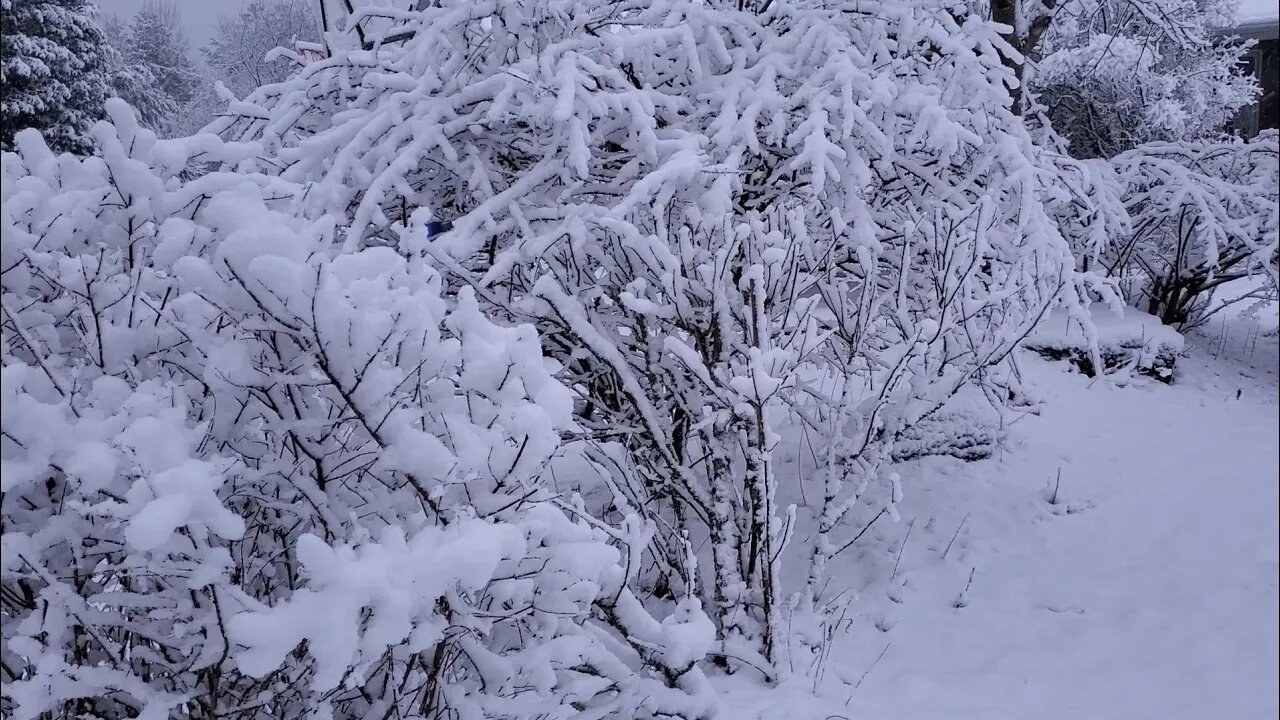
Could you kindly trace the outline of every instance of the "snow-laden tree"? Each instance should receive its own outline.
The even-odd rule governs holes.
[[[26,128],[34,128],[43,132],[51,145],[58,150],[83,154],[90,152],[89,128],[103,116],[103,103],[109,92],[109,79],[106,71],[105,40],[96,23],[96,7],[86,0],[0,0],[0,85],[4,86],[0,104],[0,148],[9,149],[17,132]]]
[[[203,80],[191,59],[187,36],[181,28],[180,12],[174,1],[149,0],[130,20],[124,50],[127,59],[134,63],[144,65],[154,78],[159,89],[180,107],[192,100]]]
[[[111,94],[124,100],[134,109],[140,123],[145,127],[166,134],[170,134],[180,111],[177,101],[162,88],[147,63],[139,61],[132,52],[130,42],[130,27],[112,15],[102,22],[104,34],[107,39],[107,65],[111,88]]]
[[[1220,132],[1239,108],[1255,100],[1257,85],[1243,70],[1241,62],[1246,45],[1215,39],[1213,30],[1232,26],[1238,0],[990,0],[991,16],[1011,29],[1005,37],[1017,50],[1024,62],[1011,61],[1022,82],[1040,105],[1055,129],[1069,140],[1072,154],[1079,158],[1109,157],[1149,141],[1173,142],[1199,139]]]
[[[806,613],[820,605],[827,561],[847,542],[845,520],[858,505],[874,502],[891,515],[903,489],[884,466],[896,439],[967,386],[982,389],[998,407],[1014,394],[1010,364],[1014,347],[1052,303],[1076,301],[1082,286],[1057,217],[1072,201],[1063,186],[1077,181],[1037,149],[1011,105],[1005,42],[987,20],[927,2],[553,0],[360,4],[348,18],[329,18],[329,58],[231,105],[215,131],[263,144],[265,161],[247,165],[308,188],[300,210],[311,217],[346,208],[336,238],[348,252],[386,245],[430,259],[495,317],[535,324],[575,395],[579,435],[590,440],[608,500],[600,507],[646,514],[655,524],[653,590],[680,596],[699,587],[725,639],[725,656],[775,675],[785,664],[784,612]],[[824,496],[809,509],[816,526],[808,557],[808,582],[786,589],[779,572],[797,515],[779,499],[796,495],[772,467],[782,424],[805,422],[830,439],[823,455]],[[701,583],[690,575],[685,547],[709,539]],[[1077,229],[1086,236],[1095,221],[1080,217]]]
[[[278,48],[292,49],[295,41],[317,41],[321,38],[319,22],[313,12],[313,0],[250,0],[239,13],[224,16],[220,21],[215,35],[201,51],[216,80],[221,81],[236,97],[243,97],[262,85],[280,82],[298,70],[298,63],[286,58],[277,58],[267,61],[268,55]]]
[[[299,69],[304,61],[293,53],[297,41],[314,42],[320,40],[320,25],[313,13],[313,3],[307,0],[251,0],[236,14],[221,17],[215,36],[200,50],[210,70],[210,76],[187,106],[182,126],[192,132],[201,129],[226,108],[226,94],[243,97],[262,85],[280,82]],[[221,83],[224,89],[218,90],[215,83]],[[277,49],[285,51],[283,55],[276,53]]]
[[[448,292],[439,273],[421,260],[376,247],[341,253],[331,218],[301,219],[288,212],[305,189],[258,173],[216,172],[185,180],[184,170],[195,158],[237,166],[260,150],[207,136],[157,141],[116,98],[106,105],[113,121],[92,129],[98,154],[85,158],[53,154],[35,131],[21,132],[1,165],[3,367],[0,373],[3,556],[0,561],[4,717],[200,718],[431,717],[500,718],[706,718],[715,705],[697,664],[714,642],[714,627],[693,596],[678,598],[655,617],[630,589],[650,527],[634,515],[616,526],[596,521],[573,496],[555,496],[542,484],[543,471],[574,426],[572,393],[555,379],[533,326],[497,324],[486,318],[475,291]]]
[[[175,120],[180,116],[181,109],[178,103],[166,93],[161,91],[154,75],[146,64],[126,62],[113,48],[112,53],[120,61],[112,63],[110,72],[111,86],[111,94],[128,102],[135,110],[141,123],[148,128],[169,135],[173,133]]]
[[[1242,144],[1224,139],[1223,130],[1236,111],[1256,97],[1257,85],[1241,68],[1245,44],[1215,37],[1215,30],[1232,26],[1235,0],[1044,0],[991,0],[991,14],[1008,27],[1005,37],[1024,58],[1009,60],[1031,96],[1028,121],[1045,144],[1084,161],[1061,156],[1057,163],[1078,181],[1067,184],[1059,201],[1050,202],[1061,230],[1071,239],[1081,267],[1103,271],[1122,281],[1127,300],[1173,324],[1193,325],[1205,319],[1214,286],[1245,275],[1261,275],[1274,293],[1274,247],[1275,203],[1274,136]]]
[[[138,11],[127,24],[113,16],[102,23],[108,39],[107,65],[111,83],[111,94],[125,100],[135,111],[141,123],[162,136],[176,135],[185,129],[185,120],[206,81],[196,69],[188,54],[188,42],[180,27],[179,11],[175,4],[151,0]]]
[[[1277,286],[1280,246],[1276,228],[1280,219],[1280,148],[1275,131],[1267,131],[1248,141],[1226,140],[1141,145],[1110,160],[1130,218],[1130,231],[1117,237],[1101,258],[1110,274],[1122,279],[1128,301],[1161,318],[1166,323],[1193,327],[1205,319],[1212,308],[1213,289],[1227,282],[1248,276],[1259,277],[1274,297]]]

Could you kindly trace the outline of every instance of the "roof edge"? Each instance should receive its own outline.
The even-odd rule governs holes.
[[[1233,27],[1216,28],[1213,33],[1222,36],[1237,36],[1248,39],[1273,40],[1280,38],[1280,18],[1274,17],[1270,18],[1254,18],[1243,20]]]

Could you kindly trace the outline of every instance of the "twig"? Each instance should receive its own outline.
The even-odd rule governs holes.
[[[916,519],[917,518],[913,517],[895,559],[895,564],[891,576],[891,583],[896,578],[896,574],[902,554],[908,541]]]
[[[878,663],[880,660],[886,653],[890,646],[890,643],[886,643],[885,647],[869,667],[862,675],[854,686],[854,690],[857,690],[865,679]]]
[[[3,313],[9,316],[17,334],[31,353],[35,361],[48,378],[54,387],[67,402],[69,409],[74,416],[80,418],[79,413],[73,402],[71,390],[64,385],[59,378],[45,362],[45,358],[49,356],[48,350],[31,337],[19,320],[17,313],[10,309],[9,303],[2,303]]]
[[[971,513],[966,513],[966,514],[957,528],[951,540],[944,551],[942,558],[944,559],[948,556],[949,551],[968,518]]]
[[[878,514],[851,540],[832,553],[830,558],[833,558],[855,543],[862,535],[866,533],[877,520],[887,511],[883,507]]]
[[[1061,478],[1061,467],[1059,467],[1057,471],[1057,476],[1053,493],[1050,503],[1054,505],[1058,504],[1059,490]]]
[[[976,568],[977,567],[971,567],[967,582],[963,590],[958,595],[954,603],[954,606],[957,610],[968,606],[968,602],[967,595],[970,589]]]
[[[797,471],[799,478],[799,489],[804,507],[809,508],[805,487],[805,476],[803,460],[800,450],[802,445],[805,444],[808,438],[808,428],[807,424],[801,423],[802,434],[797,443],[796,463]],[[813,451],[811,442],[809,442],[810,452],[814,455],[815,465],[815,472],[817,469],[816,455]]]
[[[772,683],[776,680],[773,672],[768,668],[766,663],[763,658],[750,658],[728,652],[725,648],[723,643],[719,643],[717,646],[708,651],[708,655],[720,657],[729,660],[734,660],[759,672],[768,683]]]

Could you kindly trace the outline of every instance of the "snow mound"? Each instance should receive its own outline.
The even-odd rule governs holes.
[[[1171,382],[1175,361],[1184,349],[1184,337],[1174,329],[1165,325],[1156,317],[1132,308],[1126,308],[1120,314],[1104,303],[1096,303],[1089,308],[1098,350],[1104,371],[1130,367],[1165,382]],[[1065,308],[1050,313],[1024,341],[1024,346],[1042,355],[1055,359],[1068,359],[1088,375],[1095,374],[1088,335],[1078,322],[1070,317]]]
[[[901,462],[929,456],[947,456],[970,462],[988,458],[995,452],[1004,436],[1001,414],[980,391],[970,389],[959,393],[936,412],[923,418],[905,431],[895,443],[891,456],[894,462]]]

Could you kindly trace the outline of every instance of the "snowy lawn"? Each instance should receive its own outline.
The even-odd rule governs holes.
[[[1278,411],[1276,338],[1257,336],[1257,320],[1215,321],[1190,340],[1171,387],[1147,378],[1095,381],[1028,354],[1026,368],[1044,410],[1013,425],[1003,454],[974,464],[936,457],[905,464],[900,524],[882,518],[832,573],[858,594],[826,663],[817,702],[809,679],[772,693],[759,693],[732,679],[733,717],[925,720],[1140,720],[1261,719],[1277,717],[1277,545]]]

